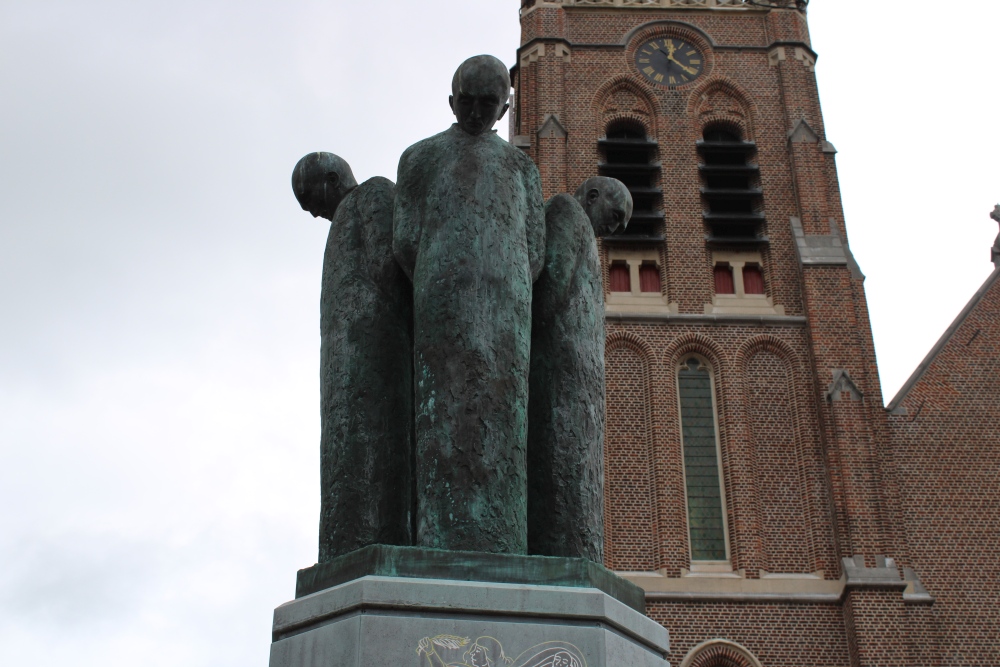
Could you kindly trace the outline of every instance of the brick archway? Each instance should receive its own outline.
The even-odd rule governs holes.
[[[736,643],[720,639],[715,639],[703,643],[693,648],[682,661],[680,667],[762,667],[760,661],[746,649]]]

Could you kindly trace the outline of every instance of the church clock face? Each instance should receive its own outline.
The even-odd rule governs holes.
[[[635,58],[636,65],[640,73],[651,82],[665,86],[677,86],[690,83],[700,76],[704,68],[704,57],[700,50],[690,43],[680,39],[659,37],[648,41],[638,48]]]

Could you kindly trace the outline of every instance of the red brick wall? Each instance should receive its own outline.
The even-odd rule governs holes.
[[[1000,370],[1000,280],[991,287],[900,404],[907,412],[890,417],[891,438],[901,491],[901,505],[912,566],[937,602],[925,614],[943,639],[939,647],[942,665],[985,665],[1000,662],[1000,580],[996,573],[996,554],[1000,553],[1000,407],[996,394]]]
[[[627,571],[663,569],[672,577],[690,566],[683,481],[683,460],[675,370],[686,354],[696,353],[706,358],[713,368],[727,503],[728,524],[734,568],[745,568],[752,577],[762,568],[771,572],[812,572],[824,569],[828,578],[839,578],[829,511],[830,501],[824,481],[824,463],[819,444],[817,418],[813,404],[802,396],[809,389],[808,342],[804,327],[705,326],[608,323],[606,469],[609,535],[608,566]],[[750,403],[761,381],[755,376],[762,359],[768,359],[785,384],[761,402]],[[754,440],[750,428],[764,424],[776,428],[782,419],[788,419],[780,443],[764,435]],[[771,551],[774,566],[765,564],[763,546],[773,543]],[[777,501],[792,495],[797,508],[786,507]],[[790,554],[779,547],[793,539],[799,541]],[[649,561],[649,553],[656,553],[655,567],[636,567]],[[648,500],[640,501],[635,495],[648,493]]]
[[[606,491],[606,562],[610,568],[620,571],[653,571],[657,566],[655,539],[655,509],[652,492],[649,416],[648,359],[641,348],[630,341],[625,340],[612,344],[606,351],[606,363],[608,370],[605,477]]]
[[[839,605],[818,605],[723,603],[650,603],[647,614],[671,630],[671,664],[677,666],[694,647],[710,639],[726,639],[747,648],[765,667],[780,665],[800,667],[847,667],[851,666],[843,614]]]
[[[765,349],[754,353],[743,369],[746,391],[747,416],[754,445],[756,476],[759,481],[760,506],[763,550],[761,567],[771,572],[804,573],[814,570],[810,557],[811,541],[803,499],[804,481],[804,465],[797,438],[796,417],[794,413],[794,388],[786,361],[772,351]]]
[[[666,225],[667,282],[673,287],[669,299],[678,302],[682,312],[700,312],[712,296],[710,251],[705,247],[696,145],[705,123],[722,118],[734,119],[743,127],[746,138],[757,141],[767,226],[764,232],[772,241],[763,251],[765,275],[769,295],[791,315],[802,315],[801,291],[789,218],[801,214],[787,138],[789,118],[800,119],[802,105],[813,104],[806,117],[815,131],[823,132],[813,74],[791,56],[781,68],[768,66],[769,27],[774,21],[768,13],[729,14],[708,12],[570,10],[542,7],[526,14],[523,44],[543,35],[548,38],[529,45],[545,44],[547,54],[521,66],[516,74],[520,123],[514,133],[532,137],[529,153],[540,165],[546,198],[564,188],[570,192],[595,173],[600,157],[596,142],[610,122],[618,118],[636,118],[659,144]],[[632,52],[622,47],[587,47],[582,44],[618,44],[631,29],[667,16],[691,25],[684,34],[704,44],[710,65],[696,83],[673,90],[646,85],[632,66]],[[829,188],[826,166],[833,157],[816,157],[816,174],[802,196],[824,199],[821,211],[809,202],[806,207],[817,212],[805,218],[828,229],[828,217],[843,218],[825,202]],[[548,114],[555,113],[569,132],[561,164],[554,163],[555,153],[534,136]],[[704,96],[721,90],[741,115],[721,115],[699,107]],[[792,79],[806,90],[796,97],[805,101],[787,110],[781,102],[790,95],[782,79]],[[752,47],[739,51],[711,50],[699,31],[705,31],[721,46],[738,44]],[[552,54],[562,39],[572,44],[568,63]],[[617,103],[632,97],[637,114]],[[641,32],[652,37],[657,28]],[[564,20],[540,17],[564,15]],[[803,26],[797,38],[807,38]]]
[[[765,666],[937,664],[938,654],[966,657],[974,652],[938,640],[953,631],[996,659],[997,630],[958,628],[960,613],[938,611],[966,596],[975,601],[956,608],[983,622],[996,617],[998,590],[977,580],[973,586],[957,563],[983,563],[983,553],[996,553],[998,527],[980,515],[973,534],[993,551],[976,550],[971,539],[950,555],[937,546],[940,534],[955,535],[954,523],[987,509],[996,518],[997,462],[978,449],[956,459],[948,484],[965,479],[978,490],[992,482],[993,494],[968,492],[968,503],[950,506],[946,489],[934,491],[931,436],[912,445],[918,456],[898,451],[900,424],[888,425],[882,403],[862,279],[846,265],[802,266],[789,220],[799,218],[806,235],[846,234],[833,154],[823,151],[824,127],[804,14],[796,11],[692,11],[538,6],[522,16],[522,43],[516,75],[517,115],[511,133],[530,138],[528,152],[540,168],[545,196],[574,189],[598,170],[598,141],[610,123],[624,119],[640,123],[657,143],[665,242],[648,249],[660,254],[664,295],[680,314],[655,321],[608,321],[606,469],[607,566],[620,571],[655,570],[675,579],[690,567],[675,370],[684,354],[699,354],[711,365],[715,387],[732,567],[751,581],[769,573],[822,573],[827,582],[841,579],[840,558],[862,555],[873,568],[876,556],[890,556],[927,574],[943,600],[933,607],[905,605],[899,589],[852,588],[839,603],[652,602],[648,613],[671,629],[675,666],[697,644],[713,638],[729,639],[749,649]],[[713,295],[711,248],[707,246],[696,143],[711,123],[725,123],[756,144],[768,243],[760,248],[768,295],[788,316],[767,321],[714,321],[702,316]],[[691,84],[672,89],[650,85],[634,70],[632,48],[670,29],[705,52],[705,73]],[[829,400],[827,390],[836,369],[847,371],[858,394]],[[557,115],[568,137],[539,140],[536,134],[548,114]],[[803,119],[820,140],[790,144],[789,131]],[[981,469],[959,471],[960,462],[981,464]],[[965,405],[970,420],[980,406]]]

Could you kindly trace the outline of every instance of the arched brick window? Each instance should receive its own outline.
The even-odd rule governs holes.
[[[706,362],[698,357],[690,356],[683,361],[678,371],[678,392],[680,407],[691,564],[729,562],[729,553],[724,508],[724,492],[721,473],[720,454],[712,373]]]
[[[762,667],[761,662],[747,649],[736,643],[721,639],[714,639],[702,643],[692,648],[680,664],[680,667]]]

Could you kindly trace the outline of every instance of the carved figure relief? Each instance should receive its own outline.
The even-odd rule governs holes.
[[[500,641],[493,637],[481,636],[474,641],[469,637],[462,637],[451,635],[440,635],[421,639],[416,650],[418,654],[426,659],[422,664],[432,667],[587,667],[587,663],[580,650],[571,643],[557,641],[545,642],[527,649],[514,658],[508,657]]]

